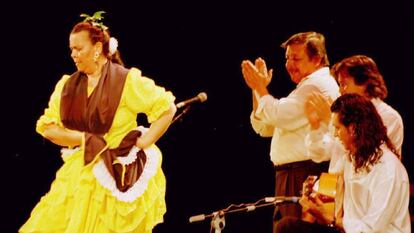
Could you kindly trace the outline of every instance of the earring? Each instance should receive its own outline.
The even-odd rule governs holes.
[[[95,52],[93,59],[94,62],[97,62],[99,57],[99,52]]]

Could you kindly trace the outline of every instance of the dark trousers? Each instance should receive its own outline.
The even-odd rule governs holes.
[[[275,166],[276,185],[275,186],[275,196],[301,196],[302,187],[304,182],[308,176],[313,175],[319,176],[322,172],[328,172],[329,162],[316,163],[310,160],[305,161],[296,162],[277,166]],[[274,230],[277,221],[286,216],[291,216],[301,218],[302,209],[299,203],[281,203],[276,206],[274,214]]]
[[[342,232],[340,230],[336,228],[318,224],[316,223],[311,223],[303,221],[299,218],[289,216],[281,219],[276,225],[274,232],[279,233],[338,233]]]

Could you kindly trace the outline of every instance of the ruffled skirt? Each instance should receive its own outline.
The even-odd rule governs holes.
[[[101,159],[84,167],[83,151],[77,150],[63,153],[64,163],[57,173],[49,192],[41,198],[40,202],[34,208],[28,221],[20,228],[19,232],[44,232],[85,233],[142,232],[151,232],[155,225],[162,222],[166,211],[165,198],[165,191],[166,183],[164,175],[161,169],[162,157],[161,153],[155,146],[146,150],[147,162],[139,179],[127,192],[120,192],[116,187],[114,179],[110,176]]]

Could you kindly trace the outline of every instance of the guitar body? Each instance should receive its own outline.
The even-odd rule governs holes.
[[[303,195],[307,196],[310,198],[314,197],[317,194],[323,203],[323,208],[327,214],[334,218],[340,212],[336,208],[336,204],[339,202],[336,200],[342,193],[343,181],[341,176],[338,174],[322,173],[319,179],[319,184],[315,187],[314,186],[316,182],[315,176],[310,176],[304,183],[303,191]],[[302,215],[302,220],[310,222],[314,222],[316,220],[314,216],[307,210],[303,208]],[[338,208],[342,207],[339,204]],[[315,188],[316,188],[316,192],[315,193]]]

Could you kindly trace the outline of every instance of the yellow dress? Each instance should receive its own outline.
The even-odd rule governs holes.
[[[163,221],[163,216],[166,211],[165,198],[166,181],[161,169],[162,155],[157,146],[153,145],[145,150],[147,157],[147,162],[139,179],[128,191],[122,192],[116,189],[115,182],[104,166],[102,161],[99,157],[84,167],[83,146],[71,149],[62,149],[62,156],[64,163],[58,171],[49,191],[34,208],[28,221],[20,228],[19,232],[48,232],[83,233],[94,232],[98,233],[115,232],[151,232],[154,226]],[[128,73],[119,106],[114,117],[113,123],[109,131],[104,137],[109,148],[117,148],[123,137],[130,131],[137,128],[136,118],[138,113],[145,113],[150,123],[156,120],[164,112],[168,110],[175,97],[163,88],[156,85],[151,79],[141,76],[141,72],[134,67]],[[70,76],[65,75],[57,84],[49,102],[48,107],[38,121],[36,127],[36,131],[43,135],[45,125],[52,123],[62,125],[60,118],[60,100],[62,88]],[[93,91],[88,89],[89,94]]]

